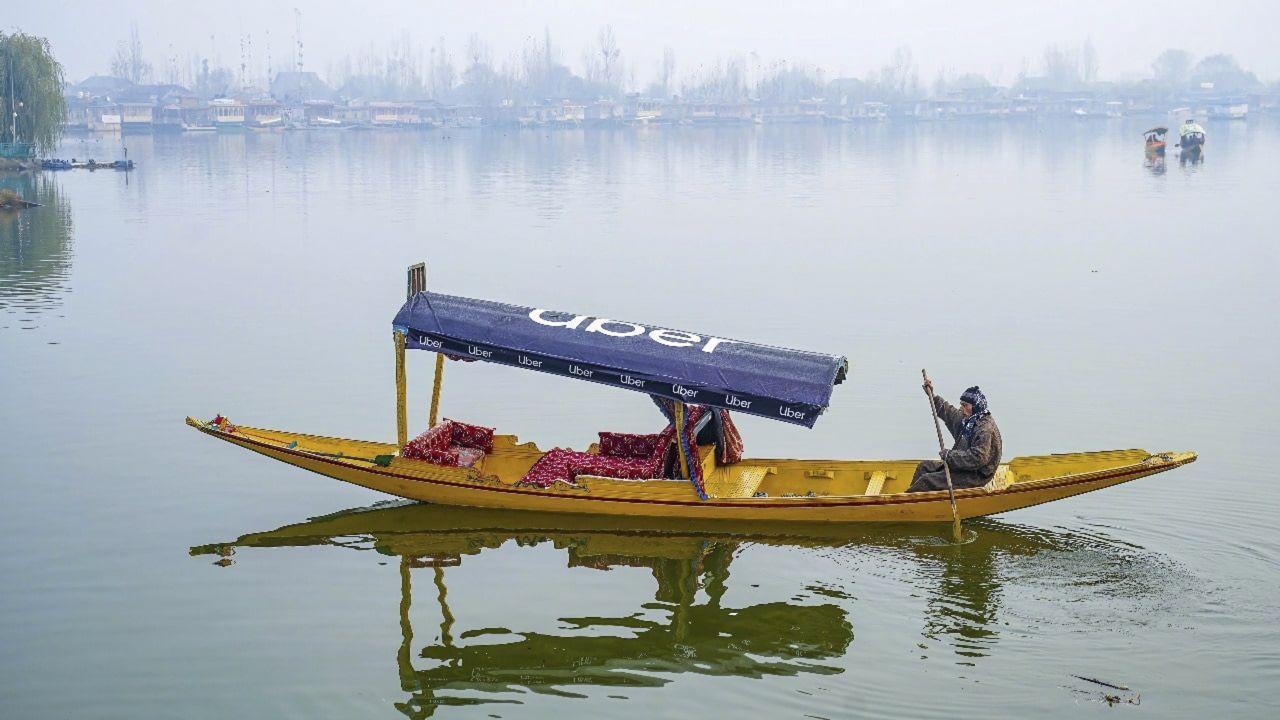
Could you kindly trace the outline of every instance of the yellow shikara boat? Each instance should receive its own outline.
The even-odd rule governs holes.
[[[953,519],[947,491],[905,493],[919,460],[805,460],[738,457],[729,409],[811,427],[827,406],[833,385],[843,381],[848,365],[843,357],[798,351],[590,316],[426,293],[424,266],[410,268],[409,299],[395,318],[398,439],[395,444],[318,436],[187,418],[188,424],[208,435],[316,473],[403,498],[448,505],[534,511],[709,520],[812,522],[944,522]],[[642,453],[620,456],[605,434],[586,451],[543,450],[512,435],[488,434],[476,442],[457,436],[459,429],[486,430],[437,418],[444,357],[501,363],[642,392],[654,397],[671,422],[664,434],[622,438],[649,444]],[[1196,460],[1195,452],[1151,452],[1135,449],[1019,457],[1001,465],[988,485],[955,491],[956,512],[963,518],[992,515],[1069,497],[1170,470]],[[407,436],[404,349],[429,349],[438,352],[428,432],[411,443]],[[452,424],[449,438],[436,431]]]

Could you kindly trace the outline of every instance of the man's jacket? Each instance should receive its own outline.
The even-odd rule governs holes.
[[[962,411],[939,396],[934,396],[935,411],[957,441],[947,455],[947,464],[954,471],[976,474],[985,480],[993,477],[999,465],[1002,453],[1002,440],[1000,432],[992,416],[988,413],[979,419],[972,433],[966,438],[961,437],[964,419]]]

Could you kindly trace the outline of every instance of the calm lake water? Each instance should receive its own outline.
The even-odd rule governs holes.
[[[0,221],[0,715],[9,718],[692,717],[1025,716],[1274,717],[1280,712],[1280,501],[1276,483],[1280,188],[1280,122],[1212,124],[1203,165],[1144,164],[1140,119],[1108,122],[562,131],[347,132],[125,138],[136,172],[76,172],[0,178],[45,205]],[[922,365],[948,397],[981,384],[1004,433],[1006,455],[1116,448],[1199,451],[1197,464],[1117,488],[973,523],[974,543],[944,547],[945,527],[872,527],[820,534],[754,528],[641,525],[403,504],[212,441],[182,425],[186,414],[330,435],[391,440],[395,436],[390,320],[403,299],[405,266],[423,259],[432,289],[847,354],[853,371],[815,431],[742,417],[749,455],[804,457],[930,457],[937,446],[918,383]],[[643,396],[495,366],[449,365],[441,412],[551,445],[586,445],[600,429],[654,432],[663,421]],[[416,431],[426,422],[431,356],[410,357],[411,418]],[[119,140],[69,138],[60,156],[119,158]]]

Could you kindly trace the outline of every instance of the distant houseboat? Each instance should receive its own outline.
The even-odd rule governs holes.
[[[246,106],[242,103],[233,99],[220,98],[210,101],[209,112],[213,126],[221,130],[239,130],[244,128],[246,117]]]
[[[342,125],[342,121],[334,117],[335,104],[331,101],[321,100],[317,101],[306,101],[303,105],[303,115],[306,125],[314,127],[337,127]]]
[[[157,108],[155,121],[152,128],[156,132],[181,132],[183,125],[183,112],[181,107],[175,103],[170,103]]]
[[[246,107],[245,123],[248,127],[256,129],[265,129],[282,128],[284,124],[281,109],[280,103],[270,98],[251,101]]]
[[[387,102],[374,102],[369,104],[369,120],[372,125],[382,127],[419,127],[423,125],[423,120],[417,107],[409,103]]]
[[[91,132],[99,132],[116,133],[121,131],[122,123],[122,118],[115,104],[114,105],[94,106],[89,108],[86,114],[87,129]]]
[[[118,105],[119,109],[121,129],[126,132],[151,132],[154,122],[154,103],[148,102],[123,102]]]
[[[644,98],[636,101],[634,117],[635,121],[642,124],[655,123],[659,123],[663,121],[663,100]]]

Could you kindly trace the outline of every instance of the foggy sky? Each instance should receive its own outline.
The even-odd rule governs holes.
[[[719,0],[698,3],[602,2],[567,3],[476,0],[318,0],[292,3],[263,0],[221,0],[199,3],[156,0],[42,0],[35,2],[10,1],[0,20],[6,30],[19,29],[49,38],[72,83],[92,74],[108,73],[116,42],[128,37],[130,22],[136,22],[146,54],[161,78],[165,56],[176,55],[183,64],[191,54],[216,55],[227,68],[240,65],[240,35],[252,34],[256,66],[265,67],[266,33],[269,29],[274,68],[287,69],[295,27],[294,6],[301,10],[305,68],[323,74],[342,56],[397,43],[405,32],[425,48],[444,35],[455,66],[461,67],[467,38],[475,32],[490,45],[496,66],[547,27],[563,61],[580,72],[583,52],[606,22],[613,26],[624,61],[634,69],[637,86],[652,80],[664,46],[673,47],[681,79],[698,67],[740,56],[763,65],[781,59],[818,66],[828,77],[862,76],[884,64],[898,46],[910,47],[925,85],[941,71],[982,73],[998,84],[1010,84],[1024,65],[1035,75],[1047,43],[1077,48],[1089,38],[1098,52],[1100,79],[1133,79],[1149,75],[1151,61],[1163,48],[1182,47],[1198,56],[1227,51],[1266,82],[1280,77],[1280,52],[1271,36],[1280,25],[1280,0],[1166,0],[1154,2],[1080,0],[1052,3],[1023,0],[904,0],[862,3]]]

